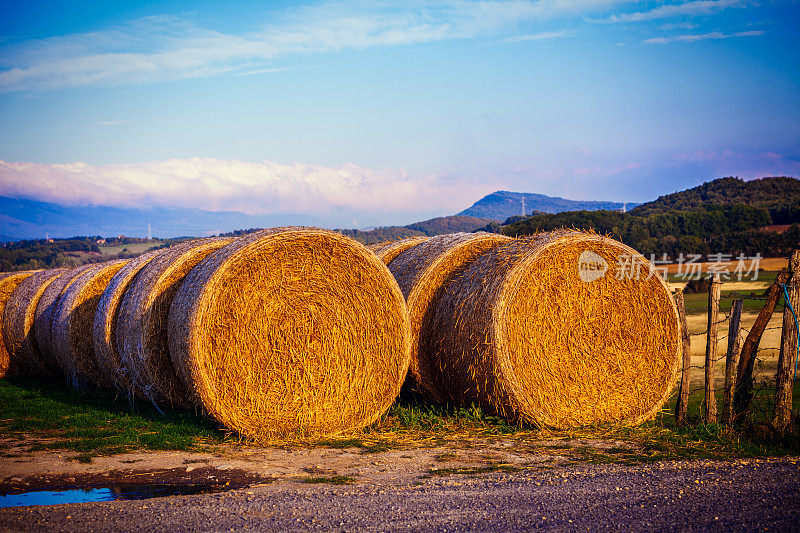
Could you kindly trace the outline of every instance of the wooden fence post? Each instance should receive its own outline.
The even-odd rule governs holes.
[[[688,331],[683,291],[681,290],[674,295],[674,297],[679,317],[682,346],[682,368],[681,379],[679,387],[679,397],[675,409],[675,416],[676,424],[681,425],[685,424],[688,405],[689,389],[690,385],[691,357],[691,338]]]
[[[728,343],[726,355],[726,363],[725,384],[722,415],[722,422],[725,426],[730,427],[733,421],[733,396],[735,384],[736,372],[736,368],[738,361],[740,346],[739,336],[741,316],[743,305],[743,299],[735,299],[732,304],[728,334]]]
[[[715,394],[715,364],[717,356],[718,330],[719,303],[721,291],[721,285],[719,273],[714,273],[710,282],[708,298],[708,316],[707,339],[705,358],[705,399],[703,413],[703,421],[708,424],[717,422],[717,406]]]
[[[767,299],[764,305],[749,332],[743,344],[737,371],[737,381],[734,398],[735,417],[739,417],[749,409],[753,393],[753,382],[752,377],[758,346],[764,331],[771,317],[780,295],[783,293],[782,285],[788,282],[788,271],[784,270],[777,275],[775,282],[768,290]]]
[[[798,339],[795,324],[795,319],[787,303],[785,305],[783,317],[781,343],[776,376],[775,409],[773,425],[779,432],[784,432],[791,422],[793,375]],[[791,306],[796,314],[800,309],[800,270],[800,251],[794,251],[789,260],[789,271],[791,277],[787,289]]]

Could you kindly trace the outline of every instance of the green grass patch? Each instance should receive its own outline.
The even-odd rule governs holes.
[[[388,412],[375,428],[380,431],[405,430],[403,431],[445,432],[449,433],[463,431],[467,431],[485,436],[511,435],[518,432],[531,429],[511,424],[504,418],[487,414],[479,407],[474,405],[468,408],[433,405],[420,402],[397,402]]]
[[[575,460],[599,463],[636,463],[669,459],[728,459],[738,457],[764,457],[800,454],[800,440],[796,435],[780,436],[746,429],[736,433],[716,424],[705,425],[700,420],[702,390],[690,395],[689,425],[677,428],[673,418],[675,396],[654,420],[636,427],[595,427],[558,431],[511,424],[505,419],[488,414],[478,407],[462,408],[432,405],[417,401],[399,401],[374,426],[339,437],[315,440],[272,442],[267,444],[290,448],[321,446],[333,448],[356,448],[366,453],[446,446],[470,448],[501,440],[513,448],[546,455],[558,454]],[[24,453],[10,448],[21,445],[31,450],[66,450],[74,452],[76,461],[88,461],[97,456],[144,450],[203,451],[220,444],[241,442],[209,418],[184,411],[165,411],[163,415],[148,404],[141,403],[131,406],[126,399],[107,392],[76,393],[59,382],[16,378],[0,380],[0,433],[9,441],[1,452],[6,456]],[[757,385],[752,420],[757,424],[769,421],[774,384],[767,382]],[[436,475],[451,473],[477,474],[481,472],[461,469],[441,469]],[[800,411],[800,386],[798,382],[793,391],[794,409]],[[455,456],[446,452],[434,458],[442,463]],[[510,467],[491,464],[487,467],[502,470]],[[326,474],[322,482],[331,483],[331,476]]]
[[[198,450],[230,440],[219,426],[208,418],[181,411],[165,411],[163,415],[148,404],[138,403],[132,406],[126,399],[109,392],[73,392],[60,383],[34,379],[13,378],[0,380],[0,431],[4,436],[18,439],[29,445],[32,450],[61,449],[77,452],[79,460],[88,460],[92,457],[138,450]]]

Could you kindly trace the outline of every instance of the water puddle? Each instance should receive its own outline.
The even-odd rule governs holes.
[[[10,507],[36,505],[52,505],[68,503],[78,503],[104,501],[114,500],[114,496],[110,489],[87,489],[85,490],[45,491],[34,491],[18,494],[0,495],[0,507]]]
[[[207,466],[197,468],[183,466],[162,470],[115,470],[99,473],[44,475],[0,480],[0,508],[5,507],[112,501],[117,500],[139,500],[156,497],[171,496],[184,496],[215,493],[273,482],[274,478],[239,469],[219,469]]]
[[[184,495],[221,492],[232,487],[227,487],[203,485],[186,485],[182,486],[168,485],[133,485],[115,487],[51,491],[31,491],[15,494],[0,494],[0,507],[9,507],[39,505],[52,505],[72,503],[98,502],[120,500],[140,500],[154,497]]]

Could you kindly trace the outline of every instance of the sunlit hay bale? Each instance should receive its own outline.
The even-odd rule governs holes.
[[[79,390],[87,387],[108,388],[113,384],[100,369],[96,361],[92,331],[98,303],[111,278],[126,264],[128,260],[118,260],[95,265],[90,269],[83,271],[66,286],[58,300],[52,316],[52,346],[54,355],[60,365],[69,384],[74,388]]]
[[[3,313],[7,302],[12,293],[18,286],[23,281],[32,275],[35,271],[22,271],[18,272],[12,272],[0,273],[0,321],[2,321]],[[8,374],[13,374],[16,369],[10,368],[10,361],[9,352],[3,337],[2,327],[0,327],[0,378],[4,377]]]
[[[411,320],[411,359],[406,387],[411,390],[423,394],[433,401],[442,401],[442,396],[438,390],[435,377],[437,370],[432,364],[433,359],[429,349],[428,336],[435,307],[445,290],[450,280],[484,252],[511,240],[509,237],[491,233],[460,233],[436,236],[401,253],[388,266],[405,296]]]
[[[118,313],[116,337],[124,371],[136,394],[148,399],[154,404],[162,404],[174,407],[184,407],[190,404],[189,391],[177,375],[170,358],[167,341],[167,323],[170,306],[177,290],[184,278],[195,265],[209,254],[231,242],[234,238],[207,238],[182,243],[163,251],[147,263],[133,280],[123,297]]]
[[[57,374],[57,369],[49,367],[41,356],[39,352],[33,330],[34,316],[39,299],[44,291],[51,282],[69,271],[70,269],[61,268],[38,271],[25,279],[13,290],[6,303],[3,315],[3,336],[10,359],[10,369],[14,374],[23,375],[53,376]]]
[[[377,256],[359,243],[332,231],[309,228],[276,228],[249,235],[206,258],[187,277],[170,310],[169,339],[172,361],[200,404],[221,423],[245,437],[261,441],[282,437],[327,436],[366,426],[377,420],[396,399],[407,370],[410,354],[410,327],[403,297],[393,277]]]
[[[96,309],[92,331],[95,358],[98,368],[104,375],[104,382],[111,383],[119,390],[129,395],[133,395],[135,390],[123,368],[120,348],[116,336],[119,307],[125,293],[132,281],[146,264],[164,250],[154,250],[132,259],[115,274],[111,278],[101,296]]]
[[[39,354],[47,367],[53,369],[55,374],[60,375],[64,372],[61,364],[55,354],[52,338],[52,327],[54,320],[53,316],[59,300],[63,292],[79,275],[97,265],[89,264],[70,269],[62,275],[50,282],[40,296],[35,310],[32,331]]]
[[[647,260],[630,248],[607,237],[572,231],[558,231],[515,241],[485,253],[453,280],[436,308],[431,335],[437,357],[439,388],[450,402],[460,405],[478,404],[487,410],[511,419],[549,427],[561,428],[606,424],[638,424],[654,416],[670,394],[681,357],[677,310],[667,285]]]
[[[401,253],[412,247],[427,241],[430,237],[421,236],[409,238],[387,243],[380,243],[370,246],[370,248],[387,266]]]

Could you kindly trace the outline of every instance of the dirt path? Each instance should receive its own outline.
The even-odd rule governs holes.
[[[575,452],[587,448],[624,451],[623,443],[574,440],[535,443],[526,450],[508,440],[468,446],[363,453],[365,450],[320,448],[292,450],[249,448],[233,448],[218,454],[147,453],[99,459],[90,464],[78,464],[56,455],[41,455],[11,463],[4,458],[0,472],[3,490],[68,487],[70,483],[103,487],[152,474],[152,480],[198,482],[212,478],[215,484],[242,487],[218,493],[154,498],[143,500],[0,509],[0,531],[258,531],[281,530],[353,531],[396,530],[457,531],[550,529],[555,530],[677,530],[797,530],[800,523],[800,458],[761,460],[662,462],[633,465],[599,465],[575,459]],[[336,486],[335,481],[353,482]]]

